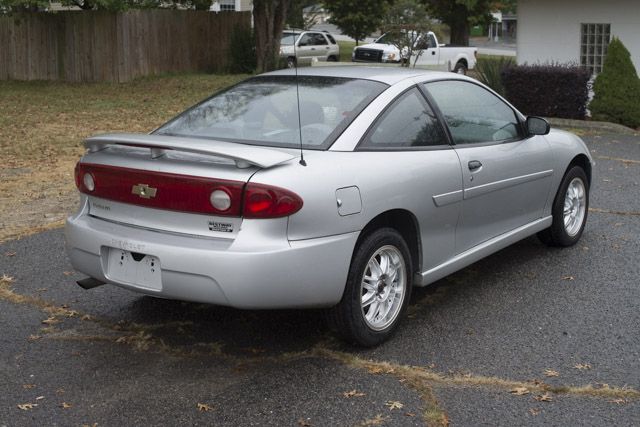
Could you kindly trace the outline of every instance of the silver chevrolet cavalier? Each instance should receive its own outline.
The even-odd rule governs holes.
[[[312,67],[268,73],[250,78],[195,105],[150,134],[105,134],[86,139],[87,152],[77,164],[74,179],[81,194],[81,209],[66,221],[67,252],[74,267],[90,277],[79,282],[85,289],[108,283],[153,296],[253,309],[325,307],[332,327],[348,340],[368,347],[386,340],[396,328],[408,304],[413,286],[425,286],[536,232],[543,242],[561,247],[576,244],[585,228],[593,160],[583,141],[571,133],[551,129],[544,119],[524,116],[501,97],[473,79],[450,73],[370,67]]]

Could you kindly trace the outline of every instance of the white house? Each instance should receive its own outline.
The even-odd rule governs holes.
[[[636,70],[640,71],[640,0],[518,0],[517,59],[518,64],[526,63],[530,64],[550,62],[572,62],[586,66],[596,73],[600,71],[608,44],[613,36],[618,37],[630,52]]]
[[[235,11],[239,12],[244,11],[252,11],[252,0],[216,0],[212,2],[211,11]]]

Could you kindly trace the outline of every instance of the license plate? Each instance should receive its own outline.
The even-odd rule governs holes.
[[[137,253],[115,248],[109,248],[108,271],[106,275],[111,280],[122,283],[153,290],[162,290],[161,275],[161,268],[159,259],[155,256]]]

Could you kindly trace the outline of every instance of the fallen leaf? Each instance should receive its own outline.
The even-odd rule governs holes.
[[[61,408],[64,409],[68,409],[72,407],[72,404],[66,402],[62,402],[60,405]]]
[[[526,395],[530,393],[530,391],[525,387],[517,387],[510,390],[510,393],[519,396]]]
[[[207,412],[213,410],[213,408],[209,405],[202,403],[197,403],[197,407],[198,411],[203,412]]]
[[[610,403],[614,403],[618,405],[626,404],[627,402],[627,400],[622,398],[617,398],[619,399],[615,399],[609,400]]]
[[[44,396],[39,396],[35,398],[36,401],[41,400],[45,398]]]
[[[391,374],[395,373],[395,369],[391,368],[388,369],[384,372],[387,374]]]
[[[58,394],[64,394],[65,392],[65,390],[61,388],[60,388],[55,391],[57,395]]]
[[[404,414],[405,416],[410,417],[414,417],[417,415],[414,413],[408,412]]]
[[[556,371],[551,369],[546,369],[544,372],[545,376],[550,377],[557,377],[560,375],[559,372]]]
[[[385,422],[389,417],[384,417],[380,414],[379,414],[374,417],[374,418],[365,420],[358,425],[363,426],[374,426],[384,424]]]
[[[15,280],[14,279],[12,276],[8,276],[5,274],[4,273],[0,279],[0,280],[7,283],[11,283]]]
[[[510,390],[512,391],[508,392],[517,396],[523,396],[530,393],[528,388],[524,387],[517,387]]]
[[[66,312],[66,316],[70,318],[75,317],[77,317],[79,314],[79,312],[74,310],[69,310]]]
[[[60,322],[55,316],[52,316],[46,319],[41,322],[43,324],[51,325],[56,324]]]
[[[89,321],[93,319],[91,315],[86,314],[81,317],[81,320],[85,321]]]
[[[354,389],[354,390],[343,392],[343,396],[347,398],[356,397],[360,397],[365,396],[365,393],[359,392],[358,391]]]
[[[579,363],[574,365],[574,368],[580,370],[588,370],[592,368],[592,367],[590,364],[586,363]]]
[[[535,408],[531,408],[530,410],[529,408],[529,413],[534,416],[536,416],[540,413],[540,409]]]
[[[34,341],[38,340],[42,338],[42,336],[38,335],[33,335],[33,334],[28,337],[29,342],[30,341]]]
[[[75,273],[72,271],[63,271],[63,273],[65,276],[69,276]]]
[[[400,402],[396,401],[388,401],[384,404],[389,407],[390,410],[401,409],[405,406]]]
[[[302,427],[310,427],[313,425],[310,422],[310,421],[300,418],[298,421],[298,425]]]
[[[36,384],[23,384],[23,388],[26,389],[31,389],[36,387]]]
[[[4,253],[4,255],[7,257],[12,257],[16,255],[16,252],[12,251],[9,251]]]
[[[33,408],[38,406],[37,404],[33,403],[25,403],[23,404],[18,404],[17,407],[22,410],[26,410],[25,411],[33,409]]]
[[[571,281],[575,280],[574,276],[564,276],[563,275],[562,280]]]
[[[553,400],[551,396],[547,393],[542,394],[544,395],[539,395],[534,397],[535,400],[542,402],[549,402]]]
[[[368,367],[368,371],[373,374],[378,374],[383,372],[383,369],[380,367],[375,366],[371,367]]]

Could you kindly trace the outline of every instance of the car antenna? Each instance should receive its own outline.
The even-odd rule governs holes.
[[[293,45],[294,55],[294,64],[295,78],[296,88],[297,110],[298,121],[300,152],[300,159],[299,164],[303,166],[307,166],[303,153],[303,145],[301,123],[300,98],[299,89],[298,69],[297,64],[297,58],[296,45],[297,41],[294,32],[294,41]]]

